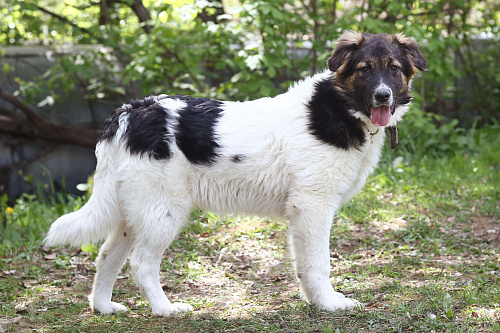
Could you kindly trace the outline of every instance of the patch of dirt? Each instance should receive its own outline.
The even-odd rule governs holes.
[[[495,245],[500,245],[500,220],[496,220],[492,217],[485,217],[477,216],[471,218],[472,225],[470,225],[471,229],[471,233],[473,237],[477,239],[491,241]]]

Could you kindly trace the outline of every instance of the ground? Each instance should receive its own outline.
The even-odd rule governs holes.
[[[165,291],[172,301],[187,301],[196,308],[192,314],[170,318],[158,318],[150,315],[147,304],[139,294],[126,264],[115,286],[114,300],[126,305],[131,312],[114,315],[94,315],[86,302],[95,272],[93,261],[96,254],[68,248],[52,250],[41,247],[30,255],[22,248],[15,254],[9,270],[1,271],[2,286],[8,285],[8,292],[17,296],[0,323],[4,331],[77,332],[105,331],[242,332],[336,332],[388,332],[407,331],[490,332],[500,329],[497,323],[500,318],[499,278],[500,256],[497,248],[500,238],[498,217],[471,216],[468,221],[458,222],[454,216],[441,221],[410,221],[400,218],[385,222],[376,221],[368,224],[353,223],[337,218],[332,228],[331,277],[336,289],[362,302],[364,307],[351,312],[326,313],[302,301],[286,245],[286,222],[234,217],[221,222],[219,218],[209,214],[194,217],[195,223],[175,241],[164,257],[162,281]]]
[[[363,191],[337,214],[331,228],[331,280],[336,290],[360,301],[363,306],[352,311],[324,312],[302,300],[286,243],[286,221],[249,217],[219,217],[206,212],[193,211],[190,226],[180,234],[164,256],[161,281],[170,300],[187,302],[195,308],[192,313],[169,318],[154,317],[131,278],[128,263],[124,266],[115,287],[112,299],[127,306],[130,312],[111,315],[99,315],[91,312],[87,300],[95,273],[96,247],[68,248],[44,248],[41,242],[50,222],[59,215],[80,208],[84,199],[64,198],[42,204],[34,197],[24,196],[8,213],[8,226],[3,232],[3,242],[0,247],[0,332],[323,332],[500,332],[500,175],[500,165],[495,150],[489,150],[496,161],[490,164],[460,155],[447,160],[423,160],[419,163],[401,162],[400,158],[385,164],[369,180]]]

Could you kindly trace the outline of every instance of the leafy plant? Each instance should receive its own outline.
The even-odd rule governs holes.
[[[242,100],[278,94],[288,87],[291,82],[305,75],[321,71],[338,35],[345,29],[389,33],[402,32],[419,40],[429,63],[429,72],[415,80],[416,91],[420,92],[418,103],[422,109],[440,115],[447,114],[467,125],[490,123],[499,118],[500,84],[496,59],[500,56],[495,40],[499,32],[498,4],[492,1],[472,1],[460,3],[447,1],[365,1],[361,6],[350,6],[337,1],[247,0],[238,3],[213,1],[143,1],[150,19],[146,22],[130,7],[142,1],[116,2],[109,8],[109,18],[104,17],[98,6],[75,0],[67,4],[51,0],[27,1],[14,0],[8,3],[0,15],[6,24],[1,27],[0,44],[6,45],[39,44],[56,46],[65,43],[96,46],[58,59],[57,65],[32,83],[17,79],[19,86],[18,94],[28,101],[43,101],[42,107],[58,102],[58,91],[82,89],[88,100],[123,100],[123,96],[138,97],[154,93],[182,93],[224,99]],[[439,124],[440,130],[457,133],[457,122],[442,126],[443,118],[430,117],[430,121]],[[441,149],[448,150],[465,143],[458,140]]]

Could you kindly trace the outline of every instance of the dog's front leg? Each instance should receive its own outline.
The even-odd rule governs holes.
[[[332,286],[329,279],[330,271],[329,239],[331,226],[335,209],[318,209],[318,207],[300,207],[297,205],[293,205],[294,214],[290,220],[289,237],[293,256],[294,256],[297,275],[300,281],[301,288],[307,301],[325,310],[330,311],[347,309],[351,309],[359,304],[357,301],[347,298],[342,294],[335,291]]]

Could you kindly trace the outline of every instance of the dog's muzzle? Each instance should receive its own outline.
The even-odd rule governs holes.
[[[370,117],[372,124],[377,127],[387,125],[389,122],[392,114],[394,113],[393,98],[392,90],[388,87],[382,83],[375,91],[373,95],[373,99]]]

